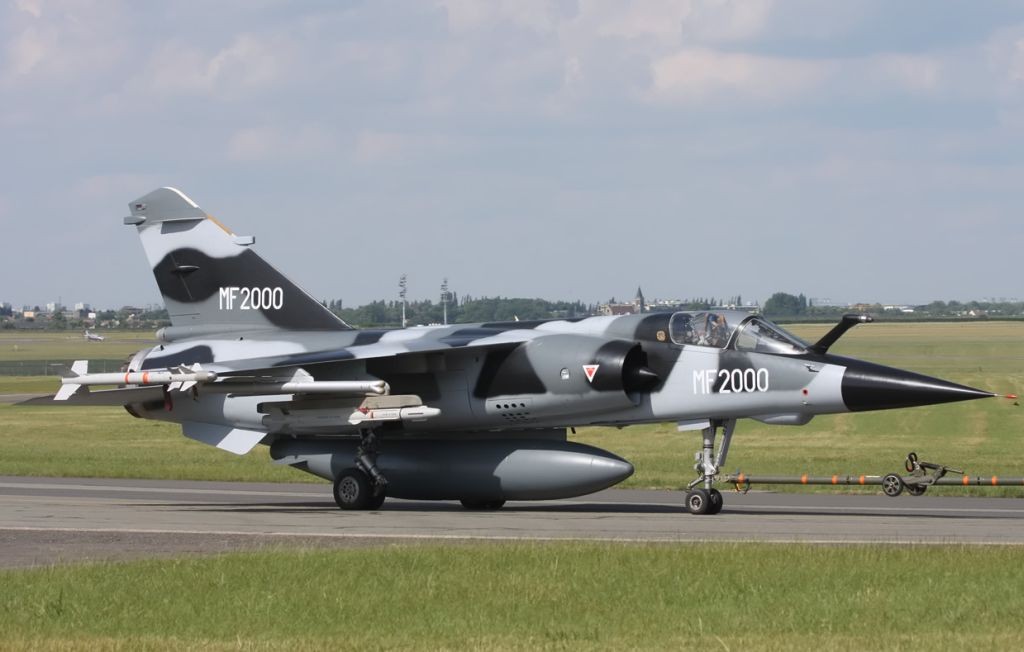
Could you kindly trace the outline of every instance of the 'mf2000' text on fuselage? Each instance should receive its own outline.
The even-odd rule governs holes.
[[[219,310],[263,310],[267,309],[280,310],[284,305],[283,290],[279,287],[247,287],[230,286],[219,288]]]
[[[693,371],[693,388],[694,394],[763,392],[769,391],[769,372],[767,368],[748,369],[705,369]]]

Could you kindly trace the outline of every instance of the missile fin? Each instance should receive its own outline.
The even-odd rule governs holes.
[[[68,383],[61,386],[54,397],[54,401],[66,401],[83,387],[81,385]]]

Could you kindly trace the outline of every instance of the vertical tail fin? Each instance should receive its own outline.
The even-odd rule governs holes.
[[[173,326],[187,332],[207,332],[264,329],[293,330],[345,330],[350,328],[321,304],[284,276],[252,250],[253,237],[238,237],[177,189],[166,187],[154,191],[130,203],[131,216],[125,218],[125,224],[136,226]]]

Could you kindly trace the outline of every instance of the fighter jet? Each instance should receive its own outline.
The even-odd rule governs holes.
[[[135,417],[180,423],[185,436],[239,455],[265,444],[273,460],[331,481],[340,509],[377,509],[387,497],[461,501],[466,508],[492,510],[511,500],[541,500],[579,496],[612,486],[634,473],[632,464],[610,452],[568,440],[566,433],[576,427],[675,422],[680,430],[700,432],[701,442],[684,506],[693,514],[716,514],[723,508],[722,494],[716,489],[737,421],[750,418],[768,424],[802,425],[820,414],[901,408],[990,397],[992,393],[906,371],[830,354],[829,349],[849,328],[872,319],[850,314],[816,343],[806,343],[759,315],[733,311],[656,313],[552,320],[364,330],[350,327],[261,258],[253,247],[255,238],[236,235],[180,191],[162,187],[130,203],[125,223],[136,228],[172,321],[157,333],[158,345],[137,352],[119,373],[91,374],[85,361],[77,361],[54,399],[64,405],[119,405]]]

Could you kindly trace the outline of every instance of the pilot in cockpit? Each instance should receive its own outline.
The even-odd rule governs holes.
[[[704,345],[719,348],[724,348],[728,342],[729,331],[725,316],[721,314],[708,313],[706,327],[704,333]]]

